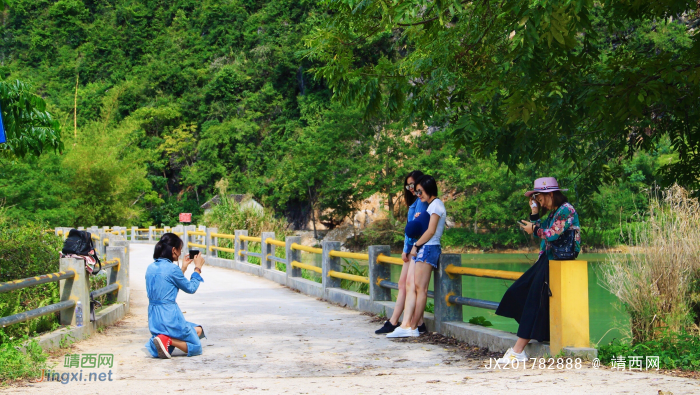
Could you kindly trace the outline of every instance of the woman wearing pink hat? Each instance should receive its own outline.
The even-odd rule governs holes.
[[[524,194],[530,198],[531,215],[529,221],[521,221],[521,229],[541,239],[539,260],[510,286],[504,295],[496,311],[497,315],[513,318],[519,323],[516,344],[506,352],[503,358],[499,359],[499,363],[506,364],[516,361],[524,362],[530,359],[524,349],[532,338],[541,342],[549,340],[550,335],[549,320],[549,299],[551,292],[549,285],[549,260],[566,260],[575,259],[580,251],[580,228],[578,214],[562,193],[565,189],[560,189],[556,179],[552,177],[535,179],[533,190]],[[540,217],[548,212],[549,214],[543,221]]]

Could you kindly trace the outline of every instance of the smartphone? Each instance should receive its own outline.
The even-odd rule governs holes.
[[[195,259],[193,258],[201,252],[198,250],[189,250],[189,258],[191,259]]]

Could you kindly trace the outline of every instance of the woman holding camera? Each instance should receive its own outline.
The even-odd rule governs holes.
[[[534,190],[524,194],[530,199],[531,216],[529,221],[521,221],[520,227],[529,234],[541,239],[539,260],[510,286],[504,295],[496,311],[497,315],[513,318],[519,323],[516,344],[505,353],[504,357],[497,361],[502,364],[530,360],[524,349],[532,338],[541,342],[549,340],[550,335],[549,316],[549,299],[551,292],[549,285],[549,261],[554,259],[561,260],[575,259],[581,249],[579,215],[562,192],[568,189],[560,189],[554,177],[535,179]],[[550,214],[543,220],[539,216],[548,213]]]
[[[187,321],[175,300],[180,289],[189,294],[195,293],[202,281],[201,270],[204,264],[204,259],[199,253],[192,260],[189,256],[184,257],[182,269],[177,265],[184,243],[178,236],[172,233],[165,233],[155,247],[153,256],[155,260],[147,269],[145,278],[148,298],[149,298],[148,317],[149,329],[153,337],[146,343],[146,347],[153,357],[169,359],[175,348],[179,349],[189,356],[201,355],[202,351],[200,340],[205,335],[201,326]],[[184,274],[187,268],[193,262],[195,267],[189,281],[185,278]]]
[[[403,265],[398,283],[398,292],[392,317],[384,323],[383,327],[375,331],[375,334],[385,334],[393,332],[399,325],[399,320],[404,310],[404,305],[406,298],[406,280],[411,260],[410,253],[413,246],[417,240],[405,235],[404,246],[402,254]],[[416,170],[408,174],[404,181],[404,202],[408,207],[407,222],[414,220],[417,214],[424,213],[427,209],[428,205],[416,197],[415,189],[417,182],[424,174],[420,171]],[[418,327],[419,333],[423,333],[427,330],[425,325],[422,321],[422,315]]]

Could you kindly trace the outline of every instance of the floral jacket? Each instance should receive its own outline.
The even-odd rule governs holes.
[[[539,214],[535,214],[531,215],[531,221],[535,223],[535,227],[534,234],[542,240],[541,243],[540,254],[547,253],[549,260],[554,259],[550,250],[550,243],[559,238],[566,230],[573,229],[575,232],[576,251],[580,252],[581,248],[580,225],[578,215],[572,204],[565,203],[555,211],[551,213],[543,220],[539,219]]]

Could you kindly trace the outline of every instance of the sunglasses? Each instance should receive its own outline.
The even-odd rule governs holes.
[[[422,196],[423,192],[422,188],[421,190],[415,190],[416,195],[418,196]]]
[[[404,187],[409,191],[414,190],[415,186],[415,184],[411,183],[412,184],[408,184]]]

